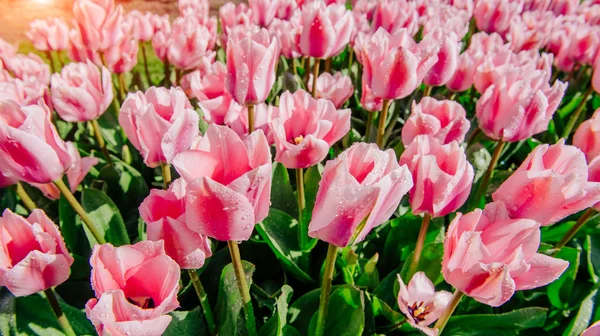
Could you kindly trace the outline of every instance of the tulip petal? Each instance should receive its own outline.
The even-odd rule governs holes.
[[[515,278],[516,290],[527,290],[547,285],[555,280],[569,267],[569,263],[563,259],[554,258],[538,253],[537,252],[529,262],[531,267],[528,272]]]

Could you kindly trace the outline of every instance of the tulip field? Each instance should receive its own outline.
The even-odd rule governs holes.
[[[73,0],[70,16],[33,20],[18,45],[0,37],[0,335],[203,336],[277,336],[442,335],[446,336],[523,335],[600,336],[600,0],[252,0],[211,5],[209,0],[172,0],[172,15],[126,9],[116,0]]]

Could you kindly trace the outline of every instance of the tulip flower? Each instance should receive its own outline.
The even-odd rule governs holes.
[[[598,93],[600,93],[600,54],[599,52],[595,59],[593,67],[593,72],[591,80],[591,85],[594,91]]]
[[[286,21],[288,21],[293,17],[294,13],[297,13],[298,5],[297,1],[295,0],[277,0],[278,4],[275,16],[275,18]]]
[[[183,269],[194,269],[201,268],[204,264],[206,258],[211,256],[210,241],[206,238],[199,234],[190,230],[187,226],[185,220],[185,201],[182,195],[177,192],[177,184],[173,182],[169,190],[152,189],[149,196],[143,201],[139,208],[140,215],[147,225],[147,239],[153,241],[158,241],[163,240],[166,253],[169,256]]]
[[[414,214],[426,213],[434,217],[440,217],[455,211],[464,204],[470,192],[474,176],[473,168],[468,162],[464,151],[456,141],[443,145],[429,135],[419,135],[409,144],[400,159],[400,164],[407,164],[413,176],[414,186],[410,192],[410,204]]]
[[[180,175],[188,184],[186,198],[186,207],[185,222],[190,229],[203,235],[222,241],[243,241],[249,239],[255,224],[263,220],[268,214],[271,184],[271,157],[268,143],[262,131],[257,130],[243,140],[232,130],[227,127],[211,124],[206,133],[199,141],[195,148],[177,155],[172,163]],[[227,162],[236,163],[223,165]]]
[[[168,44],[168,61],[178,69],[185,70],[194,69],[200,65],[201,57],[207,54],[214,48],[216,41],[216,19],[208,21],[206,25],[201,24],[193,17],[180,17],[173,22],[172,26],[172,30]]]
[[[475,65],[474,61],[469,53],[463,52],[458,58],[457,63],[457,67],[454,73],[450,79],[446,83],[446,87],[450,90],[456,92],[462,92],[468,90],[473,84],[474,77],[475,73]]]
[[[363,240],[373,228],[387,221],[397,208],[402,198],[414,184],[407,167],[399,165],[393,150],[382,151],[374,144],[356,143],[333,160],[326,163],[308,230],[310,236],[324,241],[339,247],[344,247],[350,244],[355,244]]]
[[[345,47],[349,43],[353,28],[354,21],[351,12],[346,9],[345,5],[337,4],[333,4],[326,6],[324,2],[320,1],[315,1],[305,5],[302,9],[302,31],[299,42],[299,46],[303,55],[320,59],[326,59],[338,55]]]
[[[209,14],[210,8],[210,4],[209,0],[178,0],[177,4],[179,11],[180,16],[191,16],[195,17],[202,22],[207,19]]]
[[[51,113],[45,104],[22,107],[10,100],[0,101],[0,152],[3,158],[0,162],[0,170],[4,176],[30,183],[48,183],[60,179],[72,162],[66,146],[51,121]]]
[[[499,78],[487,89],[478,101],[476,107],[476,112],[481,130],[490,138],[507,142],[511,142],[523,140],[546,130],[549,122],[561,101],[567,85],[557,80],[551,88],[545,78],[545,72],[537,70],[526,74],[520,73],[520,70],[514,70]]]
[[[391,34],[393,35],[401,29],[405,28],[409,36],[413,36],[416,34],[419,28],[417,11],[416,8],[416,3],[405,0],[380,0],[375,8],[373,15],[372,29],[374,33],[381,27]]]
[[[331,146],[345,135],[350,129],[350,119],[351,113],[350,109],[337,110],[331,101],[324,99],[314,99],[306,92],[301,89],[292,94],[286,90],[281,96],[278,117],[273,119],[270,124],[274,139],[277,153],[275,160],[282,163],[286,168],[305,168],[315,165],[325,158]]]
[[[68,50],[68,55],[71,60],[77,62],[85,62],[89,60],[98,65],[102,65],[102,61],[99,53],[83,43],[82,37],[80,31],[77,29],[71,29],[69,33],[69,37],[70,43]]]
[[[68,36],[69,30],[67,23],[63,19],[52,17],[43,20],[39,19],[31,22],[29,30],[26,33],[27,38],[31,41],[36,49],[42,51],[60,51],[68,49],[69,40]]]
[[[128,38],[124,38],[121,42],[107,49],[104,54],[105,56],[105,64],[112,73],[121,74],[131,71],[137,63],[139,46],[138,42],[134,39]],[[120,81],[121,86],[124,81]]]
[[[51,85],[52,103],[57,112],[63,120],[70,122],[83,122],[97,119],[106,111],[111,104],[113,99],[113,93],[111,77],[110,73],[107,68],[101,66],[101,70],[94,64],[88,60],[86,63],[70,63],[63,68],[60,74],[53,74],[51,80]]]
[[[154,15],[156,16],[153,17],[154,31],[155,31],[151,41],[152,45],[156,55],[160,60],[164,62],[168,60],[169,40],[171,33],[171,25],[168,16],[164,17]]]
[[[31,78],[35,78],[35,80],[45,85],[48,85],[50,81],[50,68],[40,57],[30,52],[28,55],[18,54],[8,60],[5,65],[14,75],[15,77],[25,81]]]
[[[0,267],[0,286],[5,286],[13,295],[18,297],[30,295],[59,285],[66,281],[70,274],[70,267],[74,262],[57,227],[42,210],[34,209],[28,218],[24,218],[8,209],[5,209],[0,220],[0,237],[3,242],[0,255],[4,261]]]
[[[46,103],[48,98],[47,91],[48,91],[46,86],[38,82],[35,78],[31,77],[26,80],[21,80],[17,78],[8,77],[6,81],[0,81],[0,101],[5,100],[12,100],[22,106],[35,105],[42,99]]]
[[[600,109],[597,109],[591,119],[589,119],[580,124],[573,137],[573,145],[581,150],[586,156],[588,162],[590,162],[600,154]]]
[[[212,64],[210,71],[203,76],[198,75],[192,77],[190,85],[193,94],[198,100],[200,106],[203,112],[203,118],[209,123],[216,123],[222,125],[224,124],[224,120],[229,111],[235,103],[231,94],[226,90],[225,85],[227,70],[224,64],[220,62],[216,62]]]
[[[115,247],[110,244],[95,245],[90,262],[92,269],[91,282],[96,298],[90,299],[86,304],[86,314],[94,325],[99,335],[161,335],[170,323],[172,317],[166,314],[180,306],[177,300],[178,284],[180,277],[180,268],[174,260],[167,256],[162,242],[143,241],[138,244]]]
[[[125,15],[125,20],[130,27],[130,34],[135,40],[140,41],[146,42],[151,40],[153,35],[155,31],[153,22],[152,21],[153,14],[150,12],[143,13],[138,10],[132,10]]]
[[[426,276],[424,272],[417,272],[412,277],[407,287],[398,274],[398,282],[400,287],[397,300],[399,308],[406,317],[409,324],[429,336],[437,336],[439,330],[427,327],[437,320],[451,301],[452,295],[449,291],[435,291],[435,287],[431,280]]]
[[[153,168],[163,164],[170,164],[177,154],[190,148],[192,142],[199,132],[198,128],[199,118],[198,114],[193,110],[189,101],[182,90],[178,88],[171,89],[151,87],[145,93],[139,92],[128,95],[122,106],[119,116],[119,123],[135,148],[140,151],[146,165]]]
[[[433,6],[427,6],[424,13],[419,15],[419,21],[423,28],[422,34],[425,36],[436,30],[441,30],[446,33],[454,33],[456,36],[456,42],[460,42],[466,35],[468,33],[471,16],[467,11],[445,4],[440,3]]]
[[[275,17],[279,6],[279,1],[265,0],[248,0],[249,7],[252,11],[252,15],[254,23],[262,27],[268,27],[271,23]]]
[[[499,0],[480,0],[476,2],[473,14],[474,14],[476,25],[479,30],[489,33],[496,32],[503,36],[510,27],[511,20],[520,13],[524,4],[518,1],[510,2]]]
[[[588,182],[588,166],[584,155],[578,148],[564,144],[563,138],[556,145],[540,145],[533,150],[521,165],[496,191],[493,195],[494,201],[501,201],[505,203],[511,218],[529,218],[537,221],[543,226],[552,224],[572,214],[587,208],[600,201],[600,183]]]
[[[362,107],[366,110],[370,112],[376,112],[381,110],[382,108],[383,99],[375,96],[369,86],[362,79],[362,94],[360,100]]]
[[[444,255],[442,263],[442,271],[446,281],[460,291],[479,302],[495,307],[500,306],[509,300],[517,290],[528,290],[546,285],[557,279],[569,265],[567,261],[547,256],[537,252],[541,237],[539,225],[535,220],[527,218],[513,219],[509,216],[509,211],[502,202],[495,202],[487,205],[484,210],[478,209],[463,215],[459,213],[449,226],[444,245]]]
[[[510,41],[511,49],[516,52],[524,50],[538,50],[544,47],[550,39],[552,27],[554,23],[554,15],[547,12],[524,12],[521,16],[516,16],[510,24],[509,32],[506,37]]]
[[[252,24],[252,10],[244,3],[240,3],[236,6],[233,2],[228,2],[219,8],[219,21],[221,25],[222,33],[223,34],[222,39],[225,43],[222,44],[224,47],[227,43],[227,36],[230,30],[239,25],[247,27]]]
[[[124,38],[123,25],[123,9],[120,5],[115,7],[114,0],[76,0],[73,6],[73,15],[78,29],[81,35],[83,44],[89,48],[96,51],[103,51],[118,43]]]
[[[287,58],[297,58],[301,56],[297,43],[296,38],[299,36],[301,27],[297,25],[290,21],[286,21],[278,19],[274,19],[269,26],[268,30],[272,37],[277,38],[278,41],[281,48],[281,55]]]
[[[458,66],[458,58],[460,53],[461,45],[454,32],[444,33],[442,29],[437,29],[424,37],[423,41],[439,44],[439,50],[437,54],[437,61],[423,79],[424,84],[430,87],[437,86],[441,86],[447,83],[454,74]]]
[[[462,143],[470,127],[470,123],[466,117],[466,113],[463,107],[457,102],[447,100],[439,101],[430,97],[423,97],[418,105],[413,102],[411,115],[406,121],[402,129],[402,140],[404,145],[408,147],[418,135],[426,134],[436,139],[443,144],[447,144],[453,141]]]
[[[18,50],[18,47],[8,42],[1,38],[0,39],[0,60],[1,60],[5,63],[16,55]]]
[[[354,88],[350,77],[342,74],[341,72],[337,72],[334,76],[327,72],[326,72],[317,77],[316,84],[316,94],[315,98],[322,98],[327,99],[333,102],[336,108],[340,108],[354,93]],[[311,74],[309,78],[308,85],[309,91],[312,91],[313,75]]]
[[[576,64],[592,64],[600,43],[600,36],[595,28],[585,23],[578,16],[570,16],[568,17],[562,16],[554,21],[554,27],[551,33],[550,40],[546,47],[547,50],[555,55],[554,63],[557,68],[562,71],[569,72],[573,70]]]

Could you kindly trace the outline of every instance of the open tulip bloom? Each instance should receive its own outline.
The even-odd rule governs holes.
[[[3,318],[15,322],[0,326],[1,333],[121,336],[188,335],[428,335],[600,335],[597,306],[600,277],[600,214],[600,2],[596,0],[277,0],[219,1],[199,0],[155,1],[73,0],[69,8],[51,8],[59,16],[39,17],[50,5],[37,1],[35,11],[4,4],[1,13],[29,21],[17,32],[9,19],[0,39],[0,205],[0,298]]]

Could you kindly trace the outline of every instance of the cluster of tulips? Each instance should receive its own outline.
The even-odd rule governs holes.
[[[13,45],[0,39],[0,184],[26,207],[6,208],[0,220],[0,284],[17,297],[44,292],[66,336],[77,334],[63,313],[54,288],[68,280],[75,259],[70,251],[76,226],[56,225],[45,210],[57,200],[75,215],[90,244],[91,284],[95,297],[88,300],[84,311],[99,335],[162,335],[170,325],[184,279],[194,285],[209,334],[222,334],[199,276],[212,255],[226,242],[236,280],[238,304],[221,308],[244,313],[239,320],[248,335],[275,335],[272,323],[258,319],[240,244],[266,239],[285,269],[322,278],[318,306],[307,330],[318,336],[338,334],[331,327],[338,306],[329,306],[330,291],[340,265],[364,252],[360,249],[394,219],[409,215],[422,218],[420,231],[408,257],[397,260],[397,285],[388,287],[402,315],[388,332],[418,330],[430,336],[441,333],[464,295],[492,308],[504,305],[519,291],[539,288],[555,281],[572,265],[558,254],[600,208],[600,111],[588,120],[596,91],[600,92],[600,2],[572,0],[249,0],[247,4],[226,3],[211,17],[209,0],[179,0],[179,17],[124,10],[112,0],[74,0],[72,26],[60,18],[33,21],[27,35],[37,51],[24,55]],[[98,187],[98,170],[132,169],[137,160],[155,185],[139,205],[140,228],[137,233],[92,214],[76,195]],[[288,222],[276,222],[272,204],[291,194],[298,256],[287,256],[265,230],[265,222],[283,231]],[[577,220],[553,247],[541,249],[542,229],[573,215]],[[432,222],[448,222],[442,229],[443,255],[437,262],[424,257]],[[509,150],[515,151],[530,146],[522,162],[512,163],[500,182],[491,188],[495,170]],[[570,332],[600,335],[600,326],[591,320]],[[441,281],[424,272],[430,265],[441,267],[445,290],[435,291]],[[483,169],[474,169],[472,152],[485,153]],[[280,326],[276,334],[301,334],[290,325]],[[327,244],[325,262],[313,252]],[[107,136],[122,137],[121,149]],[[287,168],[294,171],[296,178],[289,181]],[[111,118],[119,121],[112,126],[102,120]],[[30,197],[38,188],[44,197]],[[285,184],[273,180],[283,173]],[[543,136],[550,126],[554,136]]]

